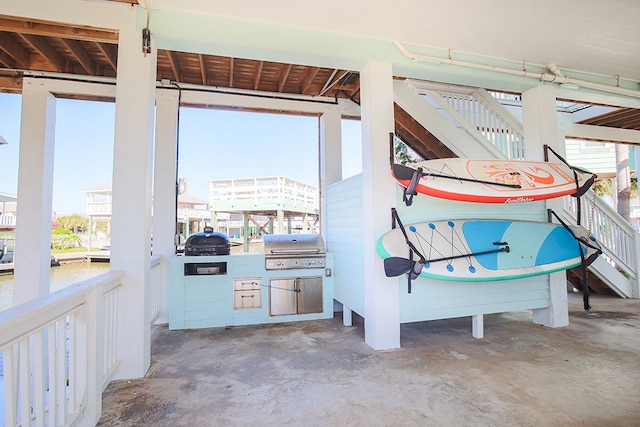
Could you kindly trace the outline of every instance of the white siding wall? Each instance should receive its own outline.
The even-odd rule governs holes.
[[[610,174],[615,174],[616,169],[615,152],[615,144],[592,141],[585,141],[570,139],[566,139],[566,159],[569,164],[581,167],[599,175]]]
[[[412,293],[407,293],[407,279],[403,276],[398,278],[398,290],[400,294],[400,313],[401,323],[541,308],[549,307],[549,280],[547,275],[523,279],[488,282],[462,282],[442,281],[420,278],[412,282]],[[364,305],[364,293],[362,251],[362,237],[363,231],[361,217],[361,177],[357,176],[328,187],[327,208],[328,221],[327,240],[328,250],[334,253],[334,298],[361,315]],[[416,196],[412,206],[406,207],[402,201],[402,191],[398,185],[398,213],[404,225],[431,220],[459,218],[480,219],[515,219],[537,221],[546,221],[546,210],[543,202],[506,205],[454,202],[420,195]],[[391,213],[389,213],[389,229],[391,229]]]
[[[334,253],[334,298],[362,316],[364,315],[364,273],[363,250],[363,224],[362,175],[360,174],[327,187],[327,251]]]

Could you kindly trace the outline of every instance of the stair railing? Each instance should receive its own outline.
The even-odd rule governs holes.
[[[637,278],[637,231],[610,206],[602,199],[596,196],[590,189],[582,198],[581,203],[580,224],[588,230],[602,246],[604,256],[611,265],[632,279]],[[573,197],[564,197],[564,217],[575,224],[577,219],[577,200]]]
[[[485,90],[481,88],[459,87],[445,86],[423,82],[411,81],[410,85],[423,95],[428,97],[430,101],[443,111],[458,126],[463,128],[481,142],[486,143],[505,158],[518,159],[524,159],[524,136],[523,125],[499,102]]]

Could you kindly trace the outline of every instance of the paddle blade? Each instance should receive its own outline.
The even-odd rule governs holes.
[[[387,277],[396,277],[406,273],[412,270],[415,261],[410,260],[405,258],[397,257],[392,257],[384,259],[384,265],[385,273]]]
[[[406,181],[412,179],[416,170],[410,167],[400,164],[393,164],[392,169],[393,175],[399,180]]]

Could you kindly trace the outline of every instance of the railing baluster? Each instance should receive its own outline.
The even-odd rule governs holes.
[[[59,398],[57,392],[57,387],[55,387],[57,374],[57,354],[55,350],[56,348],[56,323],[48,324],[47,331],[48,353],[48,382],[47,386],[49,395],[48,404],[48,422],[49,426],[57,426],[56,422],[58,415],[58,407],[57,403]]]

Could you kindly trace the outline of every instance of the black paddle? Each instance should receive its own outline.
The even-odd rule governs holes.
[[[392,167],[393,173],[396,178],[400,180],[412,180],[417,170],[419,170],[420,177],[427,176],[450,179],[459,181],[470,182],[513,188],[521,188],[521,185],[517,184],[500,183],[498,182],[482,180],[471,178],[458,177],[453,175],[449,175],[429,172],[425,172],[420,168],[416,169],[400,164],[394,164]],[[414,190],[415,192],[415,185]]]
[[[400,257],[391,257],[384,259],[384,263],[385,273],[387,277],[395,277],[407,273],[411,271],[415,272],[414,266],[418,263],[420,264],[420,271],[416,272],[419,275],[423,265],[427,263],[452,260],[455,259],[494,253],[501,252],[510,252],[510,249],[506,242],[494,242],[494,245],[507,245],[500,248],[484,251],[472,252],[467,254],[463,254],[427,260],[422,259],[418,262],[408,259]]]

